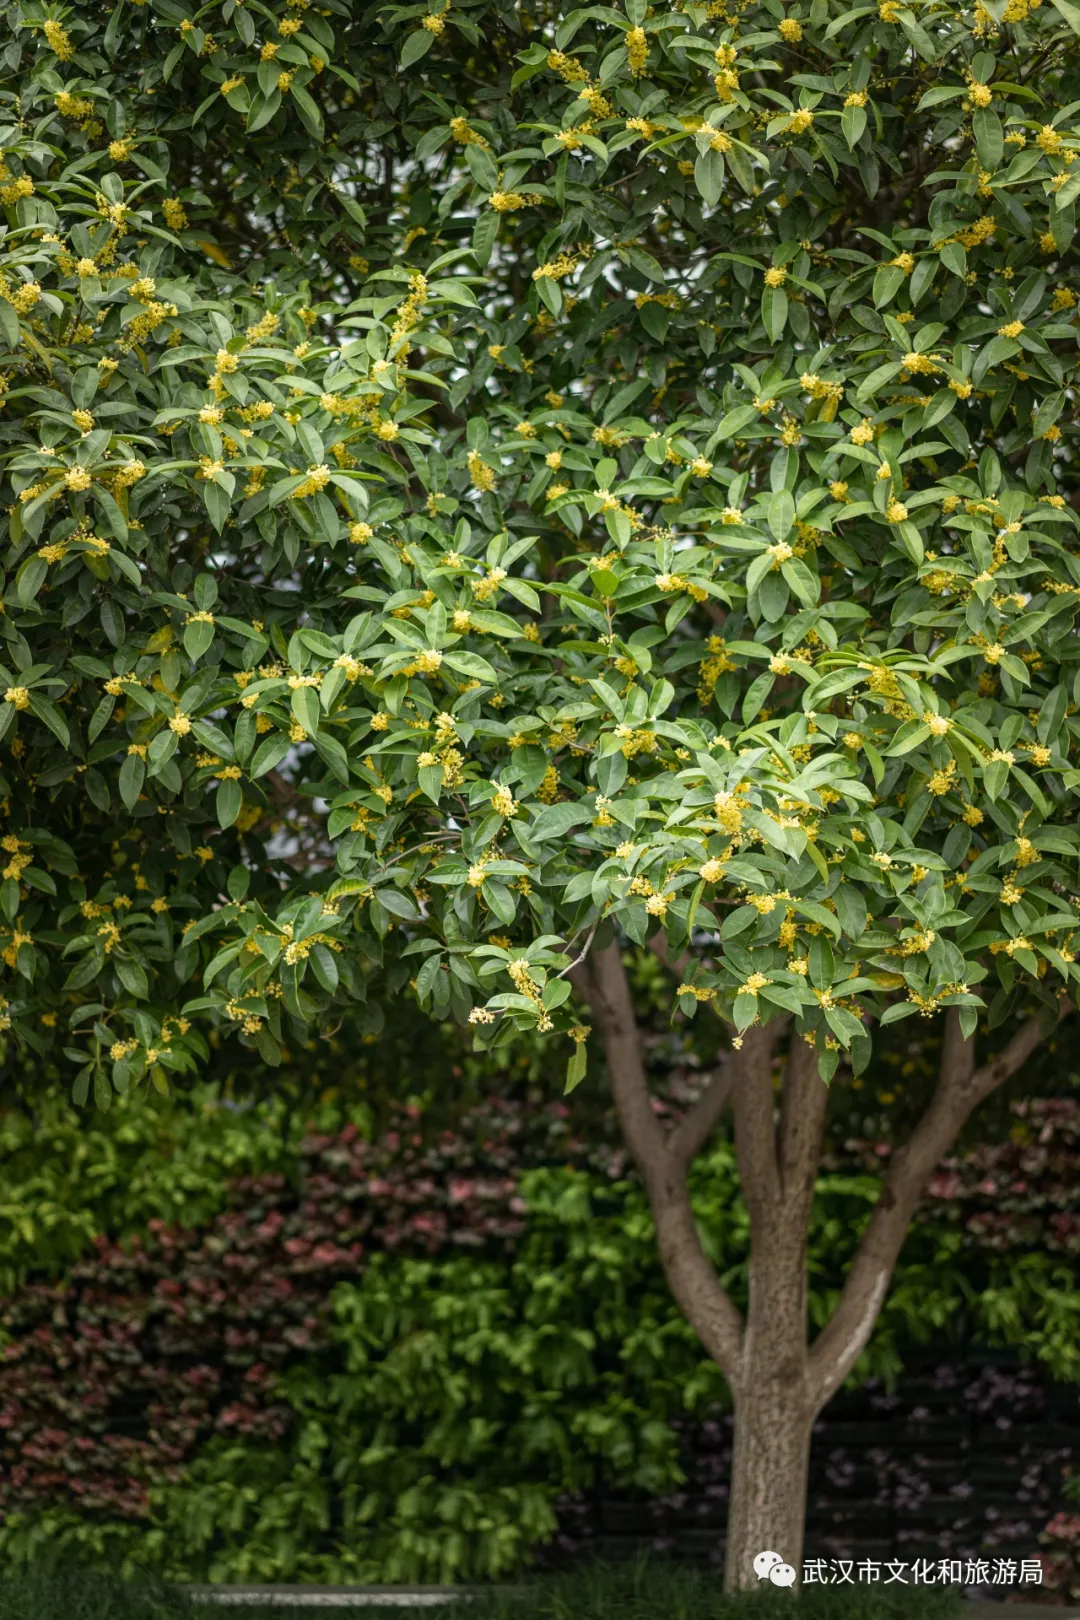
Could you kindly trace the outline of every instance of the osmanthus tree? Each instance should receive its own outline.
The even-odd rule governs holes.
[[[921,1186],[974,1106],[1030,1055],[1068,1005],[1078,907],[1076,354],[1075,200],[1080,193],[1080,13],[1068,0],[858,5],[760,0],[528,13],[503,2],[366,9],[338,3],[33,7],[9,7],[2,93],[3,558],[3,1020],[11,1065],[61,1047],[80,1100],[198,1068],[209,1031],[231,1032],[259,1063],[401,993],[492,1043],[539,1029],[582,1080],[591,1021],[650,1196],[671,1288],[732,1387],[737,1435],[726,1579],[743,1586],[763,1546],[798,1562],[810,1423],[865,1345]],[[825,1319],[808,1323],[805,1246],[827,1085],[866,1065],[874,1026],[914,1016],[944,1023],[937,1094],[886,1178],[845,1287]],[[648,943],[673,965],[672,1016],[712,1018],[723,1074],[669,1139],[655,1123],[621,952]],[[707,1261],[687,1198],[686,1169],[730,1099],[753,1244],[749,1311],[741,1318]]]

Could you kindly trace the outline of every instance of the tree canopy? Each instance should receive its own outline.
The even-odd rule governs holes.
[[[2,455],[3,1023],[16,1053],[66,1050],[80,1099],[194,1067],[215,1024],[273,1063],[283,1039],[336,1025],[346,1007],[399,991],[497,1041],[521,1026],[570,1037],[569,1084],[584,1074],[586,1030],[571,1001],[570,966],[615,928],[639,944],[662,930],[671,960],[700,941],[674,998],[685,1015],[707,1003],[736,1030],[793,1013],[829,1078],[843,1051],[866,1063],[868,1025],[959,1006],[963,1031],[1037,1000],[1051,1010],[1077,973],[1077,554],[1075,201],[1080,192],[1079,10],[1067,0],[858,5],[764,1],[526,10],[501,2],[374,7],[151,4],[11,7],[0,97]]]

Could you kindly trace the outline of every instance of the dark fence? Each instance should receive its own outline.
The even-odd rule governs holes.
[[[837,1396],[814,1428],[806,1556],[876,1559],[1038,1557],[1040,1535],[1055,1514],[1067,1511],[1062,1484],[1071,1459],[1080,1459],[1080,1402],[1075,1388],[1055,1386],[1006,1350],[913,1352],[907,1371],[891,1394],[877,1384]],[[556,1563],[588,1551],[617,1558],[647,1547],[704,1565],[721,1562],[731,1456],[731,1418],[720,1414],[715,1420],[683,1427],[685,1485],[676,1495],[635,1502],[598,1486],[591,1496],[565,1500]]]

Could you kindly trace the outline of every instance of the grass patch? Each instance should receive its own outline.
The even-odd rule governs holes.
[[[186,1597],[152,1580],[126,1580],[103,1572],[55,1568],[43,1564],[29,1571],[0,1575],[0,1620],[197,1620],[212,1620],[216,1615],[246,1614],[246,1611],[192,1604]]]
[[[770,1586],[734,1599],[720,1592],[718,1578],[693,1570],[644,1562],[620,1566],[588,1565],[579,1570],[524,1585],[513,1592],[495,1590],[479,1594],[466,1604],[402,1610],[378,1604],[336,1609],[257,1604],[237,1606],[196,1601],[182,1591],[148,1579],[123,1580],[103,1572],[42,1567],[25,1574],[0,1576],[0,1620],[227,1620],[313,1620],[314,1615],[340,1614],[343,1620],[385,1620],[402,1613],[473,1620],[959,1620],[963,1606],[958,1592],[931,1587],[868,1586],[837,1588],[811,1586],[798,1596]]]
[[[525,1587],[519,1597],[495,1593],[482,1595],[469,1605],[470,1620],[958,1620],[963,1608],[959,1592],[939,1588],[868,1585],[836,1588],[812,1585],[799,1594],[769,1586],[735,1597],[722,1594],[719,1578],[696,1570],[643,1562],[624,1566],[593,1565]]]

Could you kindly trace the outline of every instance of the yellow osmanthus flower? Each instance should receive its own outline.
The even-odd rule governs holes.
[[[58,59],[62,61],[70,61],[74,54],[74,49],[70,37],[65,29],[57,19],[47,19],[43,25],[43,32],[47,42]]]
[[[737,994],[757,997],[760,991],[768,986],[772,982],[764,973],[756,972],[751,974],[743,984],[739,986]]]
[[[461,145],[473,145],[485,150],[490,150],[490,144],[483,135],[473,129],[466,118],[462,116],[456,116],[450,120],[449,128],[452,136]]]
[[[489,466],[478,450],[470,450],[466,459],[468,464],[469,472],[469,481],[474,489],[485,491],[495,488],[495,469]]]
[[[541,200],[534,192],[510,191],[493,191],[488,199],[488,206],[494,209],[497,214],[515,214],[519,208],[527,208]]]
[[[628,32],[626,38],[627,60],[632,76],[639,77],[644,73],[648,61],[649,51],[647,36],[643,28],[635,25]]]
[[[549,53],[546,59],[547,66],[569,84],[579,84],[588,82],[590,75],[579,60],[561,51],[556,50]]]

